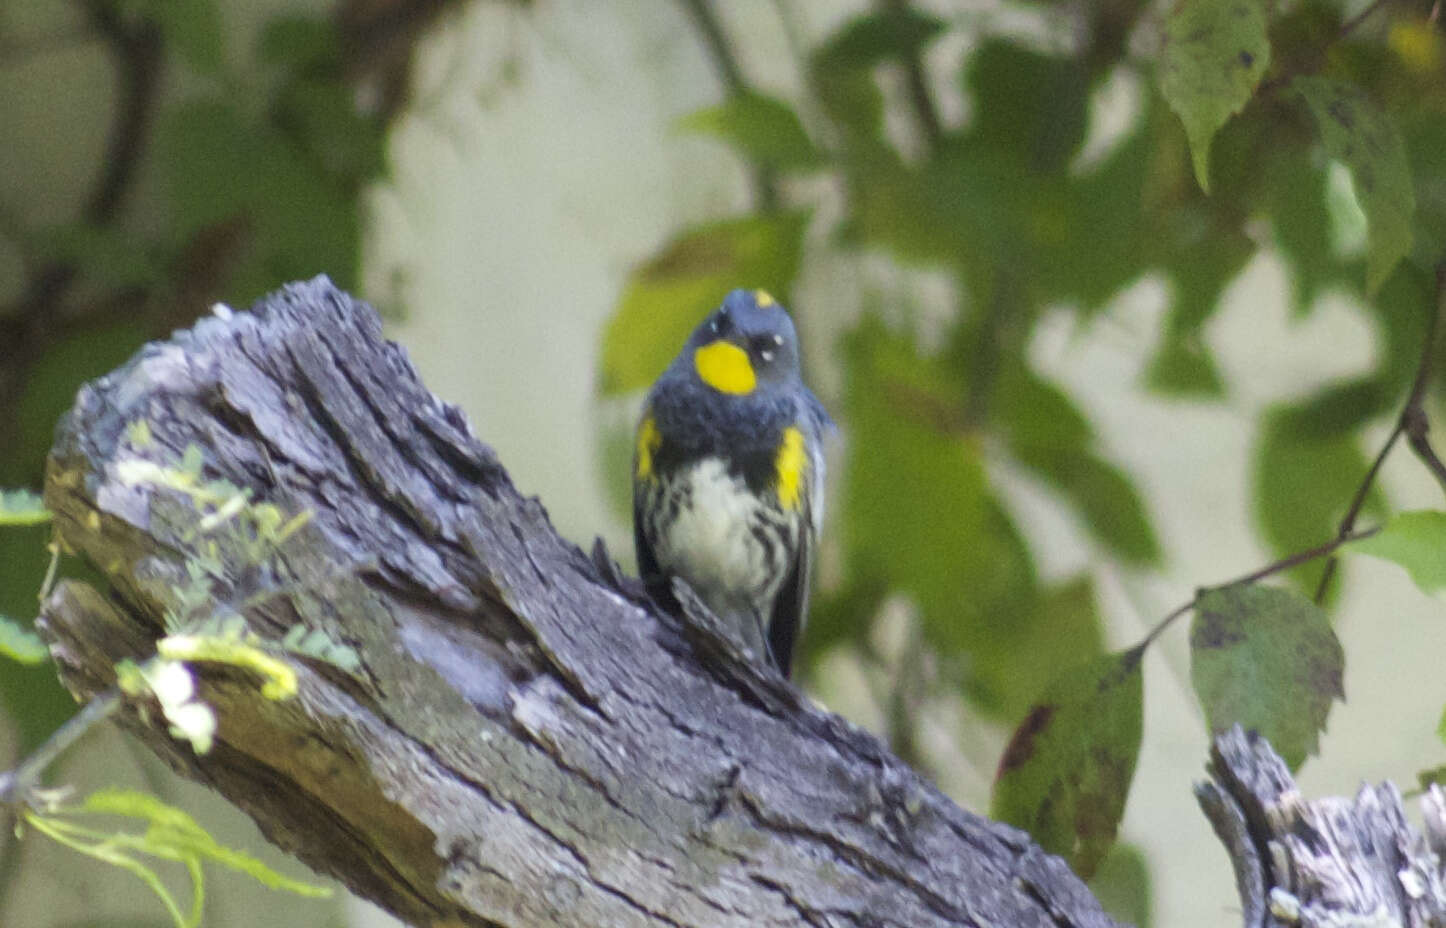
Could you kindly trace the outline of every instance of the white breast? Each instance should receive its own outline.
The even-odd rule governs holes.
[[[768,562],[765,547],[753,536],[752,527],[758,520],[760,507],[742,479],[729,474],[722,461],[708,457],[675,476],[691,499],[691,505],[684,505],[664,538],[657,539],[656,552],[660,565],[682,576],[716,612],[743,610],[773,595],[782,578]]]

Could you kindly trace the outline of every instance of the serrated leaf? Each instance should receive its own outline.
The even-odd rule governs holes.
[[[823,153],[813,144],[793,108],[779,99],[750,91],[744,91],[733,95],[722,104],[701,109],[682,117],[674,124],[681,130],[711,135],[731,144],[748,160],[782,169],[804,169],[818,166],[824,162]]]
[[[1239,585],[1207,591],[1198,598],[1190,633],[1191,679],[1212,733],[1221,733],[1236,724],[1265,736],[1293,772],[1316,750],[1333,700],[1343,698],[1343,651],[1324,611],[1309,600],[1283,588],[1255,585]]]
[[[1417,586],[1425,592],[1434,594],[1446,589],[1446,511],[1413,511],[1401,513],[1391,518],[1380,531],[1371,536],[1347,543],[1342,549],[1391,561],[1406,569]]]
[[[1316,121],[1326,154],[1342,162],[1351,172],[1356,198],[1368,222],[1368,237],[1366,286],[1373,294],[1412,247],[1415,193],[1404,143],[1394,123],[1357,85],[1320,76],[1301,76],[1292,81],[1292,89],[1300,93]]]
[[[1217,131],[1248,102],[1269,64],[1270,52],[1265,9],[1257,0],[1182,0],[1166,18],[1166,43],[1161,56],[1161,90],[1170,107],[1180,116],[1188,138],[1197,181],[1208,193],[1210,146]]]
[[[632,273],[617,308],[604,330],[600,378],[601,393],[612,394],[645,388],[663,371],[696,325],[735,287],[761,288],[782,299],[788,291],[798,268],[807,213],[792,212],[723,221],[693,228],[666,245],[660,253]]]
[[[990,817],[1027,829],[1043,849],[1064,856],[1078,875],[1088,879],[1113,844],[1135,769],[1142,734],[1143,680],[1140,665],[1142,650],[1137,648],[1106,655],[1078,666],[1057,678],[1015,731],[1000,762],[990,807]]]
[[[49,659],[49,653],[42,639],[33,632],[6,616],[0,614],[0,655],[25,665],[37,665]]]
[[[52,514],[46,509],[40,496],[28,490],[0,490],[0,526],[27,526],[43,524],[51,520]]]

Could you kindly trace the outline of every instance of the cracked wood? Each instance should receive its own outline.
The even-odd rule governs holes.
[[[220,311],[84,388],[58,430],[45,489],[61,542],[108,573],[109,592],[67,580],[49,597],[42,620],[66,684],[83,700],[111,685],[116,660],[149,656],[204,536],[193,503],[171,489],[123,480],[122,462],[138,458],[174,467],[190,444],[203,451],[205,479],[226,479],[290,514],[310,510],[311,522],[262,564],[238,564],[216,580],[214,610],[239,609],[251,629],[271,639],[302,623],[356,649],[362,664],[354,674],[298,656],[299,695],[282,703],[261,699],[255,680],[234,667],[196,664],[200,692],[220,717],[215,749],[196,757],[142,706],[128,705],[119,721],[184,774],[210,785],[253,816],[272,841],[413,924],[513,926],[1108,926],[1113,924],[1063,863],[1035,848],[1022,833],[963,811],[888,753],[874,737],[811,705],[785,682],[747,662],[705,621],[659,615],[601,552],[589,558],[554,532],[539,502],[519,496],[493,452],[474,437],[462,413],[427,392],[401,348],[384,341],[376,314],[320,278],[276,292],[247,313]]]

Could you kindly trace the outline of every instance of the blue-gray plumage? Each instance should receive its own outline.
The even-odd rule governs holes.
[[[801,380],[797,337],[789,314],[763,291],[734,290],[695,331],[649,393],[639,426],[634,464],[634,527],[639,569],[655,600],[675,608],[671,579],[681,576],[718,617],[733,624],[745,642],[761,649],[764,641],[771,659],[787,675],[806,611],[813,551],[822,520],[824,467],[820,435],[832,425],[826,412]]]

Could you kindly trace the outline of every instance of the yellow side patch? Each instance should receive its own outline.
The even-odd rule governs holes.
[[[775,304],[775,299],[766,291],[759,289],[754,291],[754,296],[757,307],[766,308]]]
[[[639,479],[647,479],[653,476],[653,457],[661,445],[662,437],[652,415],[647,415],[639,425],[635,452],[635,476]]]
[[[803,480],[810,465],[803,434],[797,427],[791,426],[785,429],[775,460],[778,500],[786,510],[798,510],[802,503]]]
[[[746,351],[731,343],[723,340],[716,340],[696,350],[694,354],[695,369],[704,383],[720,392],[737,395],[749,394],[756,386],[756,376]]]

